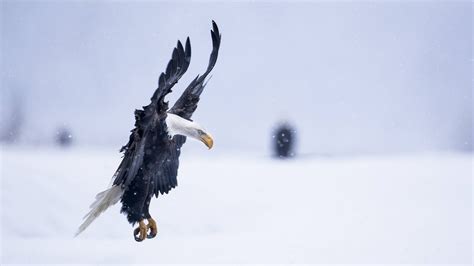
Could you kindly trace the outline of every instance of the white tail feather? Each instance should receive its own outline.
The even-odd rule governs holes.
[[[113,186],[106,190],[101,192],[96,195],[96,199],[90,206],[91,210],[84,216],[85,221],[81,224],[76,233],[75,236],[79,235],[82,232],[102,213],[108,208],[113,205],[117,203],[123,195],[123,191],[120,186]]]

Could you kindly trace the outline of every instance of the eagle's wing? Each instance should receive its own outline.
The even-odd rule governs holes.
[[[199,76],[199,75],[191,82],[183,93],[170,110],[169,112],[177,115],[183,118],[190,120],[193,113],[196,109],[202,92],[207,83],[206,79],[209,74],[215,66],[217,59],[220,45],[221,41],[221,35],[217,26],[213,20],[212,22],[213,26],[213,30],[211,30],[211,35],[213,47],[210,57],[209,62],[207,69],[203,75]],[[178,149],[182,146],[186,139],[186,137],[179,135],[173,137]]]
[[[123,189],[127,187],[136,175],[143,163],[147,144],[153,140],[146,138],[167,137],[167,130],[165,122],[168,103],[164,101],[165,96],[170,93],[172,88],[186,71],[189,67],[191,56],[191,51],[190,42],[188,36],[184,48],[179,40],[177,46],[173,51],[171,59],[168,64],[165,72],[161,73],[158,83],[158,87],[151,98],[151,103],[140,110],[135,110],[135,127],[132,131],[128,143],[119,150],[125,154],[122,161],[114,175],[114,185],[122,185]]]
[[[206,84],[205,80],[215,65],[217,60],[221,40],[221,36],[215,22],[213,20],[213,30],[211,30],[211,35],[212,39],[213,47],[210,57],[208,66],[206,72],[200,76],[199,75],[191,82],[183,93],[170,110],[169,112],[177,115],[181,117],[186,119],[190,119],[194,111],[196,110],[200,95],[202,92]]]

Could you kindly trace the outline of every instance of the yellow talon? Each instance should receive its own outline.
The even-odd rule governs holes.
[[[148,222],[147,229],[150,229],[150,233],[147,236],[147,238],[153,238],[157,235],[158,229],[157,231],[157,226],[156,221],[152,218],[147,218]]]
[[[134,237],[137,242],[141,242],[142,241],[146,238],[147,234],[147,226],[142,219],[141,221],[140,219],[139,223],[139,227],[137,227],[134,231]]]

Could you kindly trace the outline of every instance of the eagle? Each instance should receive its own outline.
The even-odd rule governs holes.
[[[110,188],[99,193],[96,197],[78,230],[76,236],[82,232],[102,213],[109,207],[120,201],[122,205],[121,213],[125,214],[129,223],[133,226],[138,222],[138,226],[133,232],[135,240],[140,242],[148,238],[154,238],[158,233],[156,221],[149,214],[149,205],[153,196],[157,197],[161,194],[166,194],[177,185],[177,178],[181,148],[186,141],[187,137],[201,141],[211,150],[213,143],[213,138],[204,128],[191,119],[199,101],[201,93],[209,80],[208,76],[216,64],[221,40],[221,35],[216,23],[212,21],[211,37],[213,46],[208,65],[206,71],[192,80],[180,97],[170,109],[164,97],[172,92],[172,88],[185,73],[190,65],[191,55],[191,46],[189,36],[186,40],[184,47],[179,40],[172,53],[172,57],[163,73],[159,76],[158,87],[152,95],[150,104],[139,110],[135,110],[135,126],[131,131],[128,143],[119,150],[124,154],[121,163],[112,178],[113,182]]]

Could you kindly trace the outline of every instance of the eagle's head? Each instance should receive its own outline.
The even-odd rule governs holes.
[[[213,139],[211,135],[201,126],[197,123],[186,119],[174,114],[169,113],[167,114],[166,123],[167,127],[169,136],[172,137],[175,135],[181,135],[200,141],[206,145],[210,150],[213,146]]]

